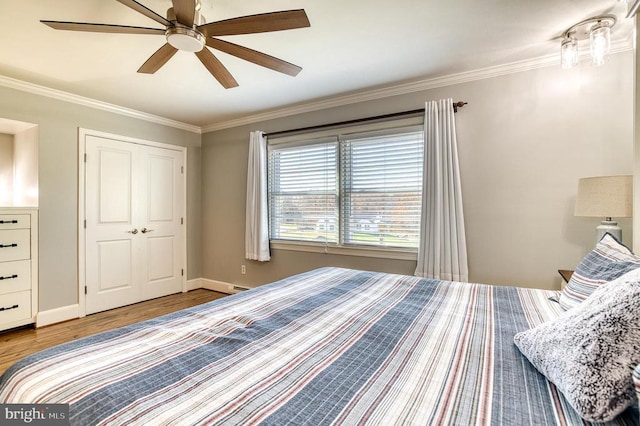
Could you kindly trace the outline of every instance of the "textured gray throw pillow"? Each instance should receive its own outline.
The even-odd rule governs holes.
[[[599,422],[611,420],[635,402],[636,397],[632,375],[634,369],[640,362],[640,270],[636,269],[600,287],[578,306],[565,312],[555,319],[515,335],[514,340],[518,348],[540,372],[553,382],[580,416],[589,421]]]

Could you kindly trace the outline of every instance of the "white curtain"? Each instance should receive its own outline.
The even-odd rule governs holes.
[[[267,176],[267,142],[262,132],[256,131],[250,134],[247,181],[246,210],[245,245],[245,255],[246,259],[262,261],[270,261],[268,226]]]
[[[428,278],[468,282],[468,270],[460,175],[459,170],[453,103],[452,98],[443,100],[426,102],[425,109],[424,131],[425,137],[421,231],[417,267],[415,275]]]

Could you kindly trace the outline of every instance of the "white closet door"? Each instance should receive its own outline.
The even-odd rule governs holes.
[[[87,134],[85,141],[86,162],[85,166],[86,266],[86,314],[94,313],[182,291],[185,234],[182,216],[184,196],[183,152],[121,141]]]
[[[182,153],[158,148],[146,147],[141,153],[141,167],[140,171],[145,187],[140,200],[142,205],[140,221],[141,231],[139,238],[142,242],[142,258],[145,263],[141,271],[141,295],[144,300],[182,291],[182,266],[183,240],[182,235],[183,229],[181,213],[184,200],[182,173]]]
[[[140,239],[137,230],[138,226],[140,189],[138,171],[139,151],[136,145],[109,139],[92,136],[86,138],[86,193],[85,197],[86,209],[86,313],[93,313],[137,302],[140,298],[139,280],[141,260]]]

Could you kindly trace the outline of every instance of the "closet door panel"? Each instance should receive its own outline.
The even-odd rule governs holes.
[[[133,254],[132,241],[128,239],[118,240],[101,241],[97,243],[98,251],[98,261],[99,269],[97,287],[97,293],[101,294],[115,290],[131,288],[135,286],[132,260]]]
[[[98,223],[103,224],[120,223],[131,224],[133,212],[132,209],[132,193],[133,189],[132,184],[133,163],[135,159],[134,153],[128,150],[114,149],[108,149],[102,146],[98,151],[98,173],[99,173],[97,185],[99,186],[98,192],[99,196],[98,205]]]

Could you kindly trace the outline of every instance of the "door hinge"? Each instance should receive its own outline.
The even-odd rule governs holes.
[[[181,166],[181,172],[183,175],[184,171],[184,166]]]
[[[184,218],[181,217],[181,225],[185,224],[184,223]]]
[[[84,161],[86,164],[87,160],[87,155],[88,154],[84,153]]]
[[[184,269],[181,269],[181,275],[184,276]]]
[[[84,220],[84,227],[86,230],[87,226],[87,220]]]
[[[84,294],[87,295],[88,291],[88,289],[86,285],[84,288]]]

